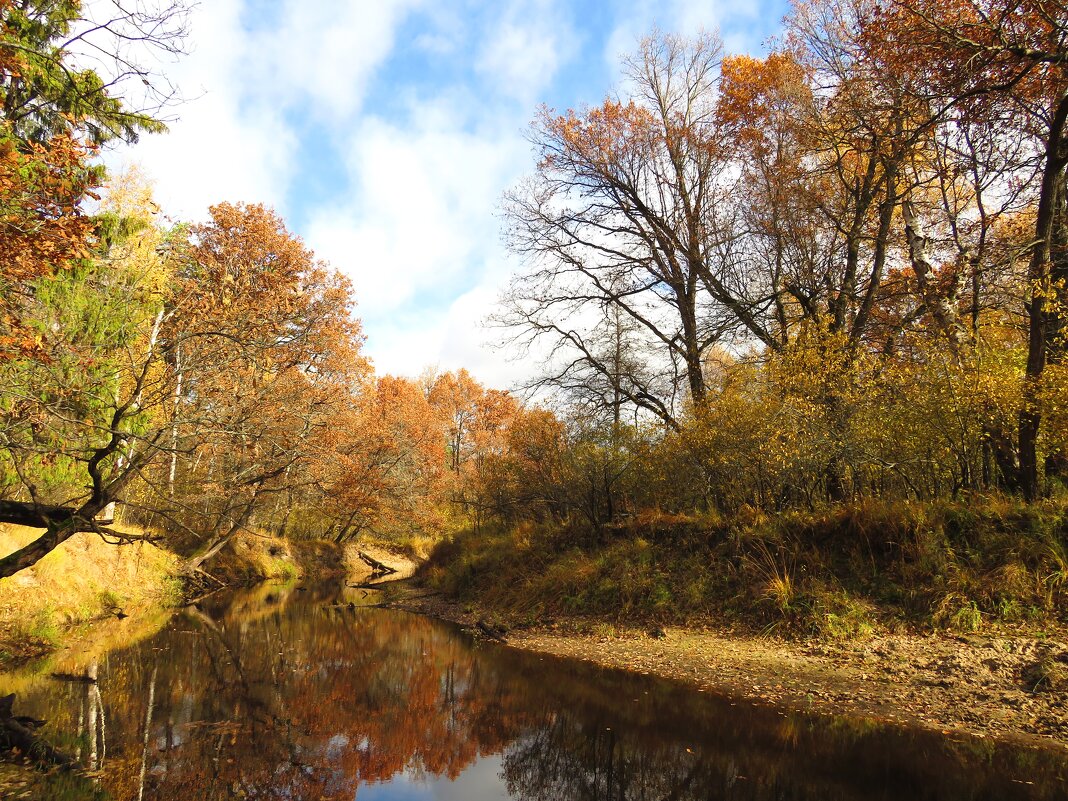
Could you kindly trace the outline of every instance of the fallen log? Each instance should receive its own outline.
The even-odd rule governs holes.
[[[485,636],[495,641],[502,643],[507,643],[505,636],[506,631],[502,628],[494,626],[481,619],[476,622],[477,629]]]
[[[0,699],[0,747],[5,750],[16,749],[38,763],[66,767],[74,766],[74,758],[57,750],[37,736],[35,732],[45,722],[26,716],[13,715],[14,693]]]
[[[395,568],[389,566],[374,558],[362,551],[357,551],[358,557],[366,564],[372,568],[372,574],[383,575],[392,574],[398,572]]]

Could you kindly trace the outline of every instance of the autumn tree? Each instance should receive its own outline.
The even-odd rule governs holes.
[[[353,400],[349,413],[338,417],[332,430],[331,459],[316,463],[323,492],[321,506],[328,510],[339,544],[364,532],[386,537],[440,531],[447,498],[449,461],[444,420],[416,382],[401,378],[386,376],[368,381]],[[454,443],[458,435],[450,432],[449,441]]]
[[[138,503],[149,512],[196,533],[203,540],[193,560],[198,563],[211,556],[280,496],[291,498],[293,487],[311,486],[310,463],[332,457],[325,444],[337,414],[351,402],[351,390],[368,372],[359,350],[362,339],[350,312],[351,292],[347,281],[318,261],[273,212],[261,206],[221,204],[211,209],[211,222],[191,228],[188,249],[180,253],[173,299],[164,313],[160,334],[167,371],[155,399],[163,418],[154,425],[154,435],[164,431],[166,441],[153,446],[175,460],[182,492],[169,491],[174,462],[167,466],[167,495],[150,490],[164,485],[163,476],[149,477],[147,499]]]
[[[515,341],[527,346],[543,344],[552,352],[544,382],[553,385],[578,381],[589,386],[593,375],[628,402],[674,426],[683,399],[702,403],[706,390],[701,364],[704,353],[741,319],[756,337],[768,336],[756,316],[761,294],[742,277],[707,268],[729,237],[718,206],[727,180],[714,126],[714,88],[718,78],[720,44],[712,35],[689,39],[658,34],[644,40],[637,55],[624,64],[629,96],[611,97],[598,107],[558,114],[544,108],[530,131],[539,162],[534,176],[506,197],[510,247],[529,264],[505,294],[499,321],[515,331]]]
[[[454,373],[448,372],[435,376],[429,381],[427,393],[428,401],[441,417],[445,428],[449,467],[455,473],[459,472],[462,464],[468,459],[472,446],[471,441],[476,424],[477,406],[485,389],[463,368]]]
[[[969,120],[995,125],[1009,123],[1007,131],[1019,130],[1031,147],[1023,154],[1038,170],[1038,182],[1033,186],[1035,209],[1033,235],[1027,249],[1029,290],[1026,305],[1028,336],[1026,370],[1019,424],[1019,480],[1025,496],[1034,500],[1040,492],[1039,440],[1041,413],[1038,403],[1039,385],[1047,363],[1060,361],[1064,352],[1064,285],[1067,278],[1063,230],[1068,207],[1065,172],[1068,167],[1068,107],[1065,42],[1068,20],[1062,3],[1008,3],[997,0],[966,0],[948,5],[912,0],[901,0],[873,14],[867,34],[876,42],[893,44],[903,63],[930,65],[924,73],[911,72],[913,92],[959,110]]]
[[[93,223],[82,211],[82,204],[93,192],[99,181],[99,174],[86,163],[87,152],[69,137],[58,137],[47,144],[36,144],[24,149],[11,134],[8,123],[0,123],[0,363],[41,351],[44,332],[33,328],[29,320],[35,281],[88,260]]]

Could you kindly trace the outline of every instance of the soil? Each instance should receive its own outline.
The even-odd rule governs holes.
[[[947,634],[885,634],[848,642],[800,641],[747,635],[728,630],[677,628],[647,630],[585,620],[564,620],[512,629],[506,636],[509,646],[563,656],[682,681],[699,689],[792,709],[879,720],[888,723],[1008,740],[1068,752],[1068,632],[1040,633],[1004,630],[980,636]],[[471,626],[478,634],[477,622],[492,615],[399,581],[389,605]]]

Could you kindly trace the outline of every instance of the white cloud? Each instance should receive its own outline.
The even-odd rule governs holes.
[[[354,203],[345,207],[319,209],[308,226],[308,239],[316,251],[353,277],[366,314],[390,314],[416,299],[420,293],[445,289],[498,240],[495,210],[499,196],[518,160],[515,151],[526,147],[517,134],[510,138],[498,131],[470,133],[446,111],[429,104],[413,111],[411,128],[371,118],[355,130],[348,166]]]
[[[189,100],[175,110],[178,118],[168,134],[146,137],[133,148],[121,147],[106,157],[110,167],[120,169],[129,162],[139,162],[156,182],[158,203],[175,219],[203,219],[208,205],[224,200],[268,203],[286,214],[286,196],[297,177],[295,158],[299,137],[286,115],[300,109],[343,128],[358,110],[373,72],[390,53],[395,30],[405,14],[423,0],[382,0],[372,4],[343,2],[309,4],[285,0],[274,20],[253,19],[247,0],[212,0],[197,7],[192,18],[192,52],[168,69],[168,76]],[[248,30],[250,20],[259,24],[255,30]]]
[[[502,94],[515,99],[529,106],[537,102],[540,94],[550,85],[564,61],[568,59],[574,46],[574,37],[570,35],[570,29],[562,20],[560,10],[550,2],[526,2],[519,0],[508,5],[484,38],[477,64],[478,71]]]
[[[438,365],[443,369],[452,370],[464,367],[473,375],[485,383],[500,388],[517,386],[530,379],[533,366],[528,358],[517,360],[511,350],[501,347],[503,332],[488,326],[485,318],[496,306],[498,298],[498,281],[490,279],[458,297],[449,307]]]
[[[634,53],[640,39],[648,34],[655,26],[666,32],[694,35],[701,31],[716,32],[723,36],[726,53],[756,53],[760,51],[764,35],[761,31],[778,21],[764,18],[768,4],[752,0],[669,0],[658,2],[651,0],[629,0],[620,4],[617,15],[617,24],[608,37],[604,51],[604,59],[613,67],[617,66],[621,57]]]
[[[266,100],[286,106],[305,99],[309,111],[328,120],[345,120],[358,111],[373,72],[393,50],[396,29],[408,13],[422,4],[423,0],[376,0],[372,2],[349,2],[345,0],[309,3],[304,0],[283,0],[276,23],[249,36],[246,70],[250,84],[259,87]]]
[[[486,325],[486,317],[496,306],[501,275],[492,275],[457,297],[447,308],[433,308],[418,312],[404,312],[386,319],[372,319],[368,321],[368,352],[378,372],[414,377],[428,367],[443,371],[453,371],[464,368],[483,384],[497,388],[508,388],[518,386],[529,380],[536,365],[534,358],[517,359],[512,351],[500,347],[502,332]]]
[[[209,204],[223,200],[247,200],[281,204],[291,173],[287,156],[295,142],[277,109],[263,106],[249,107],[243,100],[244,86],[237,76],[244,52],[240,0],[216,0],[208,7],[198,8],[193,19],[194,46],[191,53],[167,71],[171,80],[179,86],[188,100],[175,110],[180,119],[171,123],[168,134],[143,137],[136,146],[119,148],[106,159],[113,168],[139,161],[156,183],[157,199],[169,215],[183,219],[202,219]]]
[[[446,370],[461,366],[460,355],[480,359],[476,333],[481,319],[491,308],[508,268],[500,241],[497,211],[500,195],[527,167],[529,149],[515,120],[501,124],[472,122],[456,111],[456,97],[411,104],[405,124],[369,118],[354,131],[348,161],[354,201],[342,207],[318,210],[308,225],[306,239],[315,252],[351,278],[368,338],[368,352],[381,371],[413,375],[426,365],[438,363]],[[499,384],[503,374],[487,361],[484,379]],[[473,305],[469,298],[477,298],[481,306]]]

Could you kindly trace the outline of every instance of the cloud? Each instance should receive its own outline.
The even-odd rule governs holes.
[[[486,325],[486,317],[497,305],[499,281],[488,280],[459,296],[448,309],[438,363],[442,369],[454,370],[463,366],[473,375],[489,385],[502,388],[514,387],[527,381],[531,378],[532,364],[529,358],[517,359],[514,353],[505,347],[501,347],[504,332]]]
[[[617,24],[607,38],[603,56],[610,65],[617,65],[620,57],[634,52],[640,39],[651,31],[654,26],[668,32],[693,35],[701,31],[718,32],[724,39],[726,53],[757,53],[771,29],[777,26],[778,18],[783,12],[783,6],[776,0],[667,0],[661,3],[650,0],[626,0],[617,6]]]
[[[306,239],[315,252],[352,279],[368,339],[368,353],[385,371],[413,374],[427,364],[438,363],[459,366],[454,357],[460,351],[474,355],[472,332],[488,311],[507,270],[507,260],[500,242],[497,208],[501,194],[526,167],[528,147],[515,122],[473,121],[455,110],[464,104],[455,97],[423,102],[411,101],[405,121],[390,122],[377,118],[366,119],[353,133],[347,164],[353,201],[338,207],[317,210],[308,222]],[[469,304],[456,305],[459,297],[474,291],[484,304],[478,311]]]
[[[541,93],[551,84],[563,63],[569,59],[575,46],[575,39],[561,9],[547,0],[528,2],[521,0],[505,5],[502,13],[483,38],[483,44],[477,62],[477,69],[498,92],[530,106],[537,102]]]
[[[424,0],[376,0],[372,2],[348,2],[344,0],[310,3],[300,0],[283,0],[273,24],[255,28],[249,37],[245,70],[250,84],[259,88],[263,100],[284,106],[303,105],[312,113],[330,120],[347,120],[358,111],[369,83],[377,68],[394,49],[396,30],[407,14],[421,6]]]
[[[392,50],[394,31],[406,14],[423,0],[384,0],[371,4],[282,2],[273,18],[262,18],[261,9],[241,0],[213,0],[196,7],[191,22],[192,51],[167,72],[189,100],[174,110],[179,118],[165,135],[146,137],[134,147],[120,147],[105,158],[113,170],[138,161],[155,181],[158,202],[175,219],[202,219],[209,205],[226,199],[268,203],[285,214],[292,185],[300,179],[294,154],[302,144],[295,119],[309,115],[328,120],[342,130],[359,110],[370,79]]]
[[[157,200],[170,216],[181,219],[203,219],[208,205],[223,200],[257,200],[280,205],[291,176],[287,155],[296,142],[277,109],[262,105],[250,106],[244,102],[245,85],[237,78],[244,51],[241,23],[241,3],[236,0],[216,0],[208,7],[199,7],[193,19],[194,45],[191,52],[168,71],[168,77],[181,88],[188,100],[174,110],[180,119],[171,123],[167,134],[144,137],[136,146],[119,148],[107,156],[108,167],[117,168],[138,161],[156,182]]]
[[[352,204],[316,210],[307,228],[309,241],[324,256],[355,279],[363,305],[377,314],[390,313],[418,299],[419,294],[445,289],[498,240],[495,211],[499,196],[518,160],[516,150],[526,148],[518,133],[510,137],[497,130],[470,132],[442,106],[431,102],[412,110],[410,126],[371,118],[355,129],[348,159]]]

